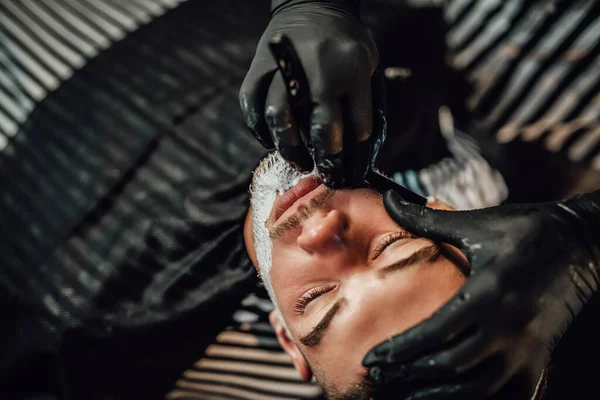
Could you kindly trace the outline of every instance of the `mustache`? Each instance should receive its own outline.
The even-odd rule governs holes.
[[[335,191],[332,189],[327,188],[327,189],[313,198],[309,203],[307,207],[292,215],[284,221],[277,224],[269,230],[269,236],[272,241],[282,236],[287,232],[296,228],[304,221],[312,216],[317,211],[329,206],[333,197]]]

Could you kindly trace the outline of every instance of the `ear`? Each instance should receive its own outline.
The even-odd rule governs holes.
[[[269,320],[275,331],[279,343],[292,360],[294,366],[300,375],[301,379],[306,382],[310,381],[312,378],[312,372],[304,356],[293,340],[290,337],[287,331],[280,320],[278,313],[276,311],[272,311],[269,316]]]

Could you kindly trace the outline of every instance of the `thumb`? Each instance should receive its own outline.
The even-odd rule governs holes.
[[[395,221],[398,225],[416,235],[431,239],[431,240],[450,244],[464,251],[468,250],[468,243],[475,230],[476,226],[468,211],[450,211],[436,210],[418,205],[409,203],[392,190],[388,190],[384,196],[384,204],[388,213]]]

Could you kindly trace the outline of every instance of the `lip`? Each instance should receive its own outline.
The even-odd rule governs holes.
[[[300,180],[296,185],[285,192],[284,194],[277,198],[274,204],[274,221],[277,222],[285,212],[293,206],[296,202],[316,189],[321,185],[321,181],[317,178],[313,176]]]

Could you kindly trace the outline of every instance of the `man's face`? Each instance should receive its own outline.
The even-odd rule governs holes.
[[[293,343],[313,367],[323,372],[339,391],[345,391],[368,371],[360,364],[365,355],[373,346],[413,326],[429,316],[457,292],[465,279],[456,266],[446,256],[447,251],[428,239],[416,237],[398,226],[386,213],[380,195],[368,189],[330,190],[313,177],[304,179],[282,195],[278,195],[264,223],[272,242],[270,280],[277,304],[291,334]]]

